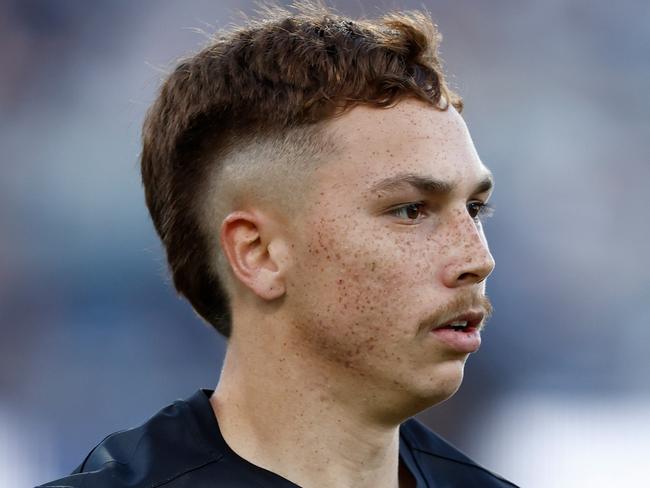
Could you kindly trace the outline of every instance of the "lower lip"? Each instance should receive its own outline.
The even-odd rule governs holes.
[[[450,348],[461,353],[474,353],[480,348],[481,342],[481,336],[480,332],[475,326],[468,330],[455,331],[448,328],[443,328],[435,329],[431,332],[436,338],[440,342],[446,345]]]

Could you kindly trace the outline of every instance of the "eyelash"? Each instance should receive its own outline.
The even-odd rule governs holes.
[[[486,203],[478,201],[474,201],[467,204],[468,207],[472,205],[478,206],[476,215],[472,217],[476,221],[482,221],[482,219],[488,218],[493,216],[495,210],[493,205]]]
[[[490,217],[494,214],[494,208],[492,205],[478,201],[472,201],[467,204],[468,212],[471,206],[477,207],[475,215],[470,214],[475,221],[478,222]],[[424,208],[427,205],[423,202],[414,202],[406,204],[394,208],[389,211],[390,214],[399,217],[399,212],[407,209],[410,207],[416,206],[420,209]],[[415,221],[415,219],[409,219],[407,220]]]

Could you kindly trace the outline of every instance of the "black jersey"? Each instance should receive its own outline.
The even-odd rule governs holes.
[[[296,488],[297,485],[272,472],[259,467],[242,458],[229,448],[222,436],[210,403],[211,390],[199,390],[188,399],[176,401],[160,411],[139,427],[111,434],[95,447],[77,469],[70,476],[42,485],[43,487],[76,488],[215,488],[271,487]],[[479,487],[483,488],[516,486],[477,464],[415,419],[409,419],[400,426],[400,460],[413,476],[419,488]]]

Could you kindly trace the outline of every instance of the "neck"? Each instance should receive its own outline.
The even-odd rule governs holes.
[[[339,383],[330,381],[331,373],[306,361],[304,354],[288,354],[281,339],[267,338],[247,341],[245,354],[237,337],[232,337],[228,348],[219,384],[211,400],[223,437],[232,450],[250,462],[275,473],[305,488],[322,486],[394,488],[398,486],[399,446],[399,422],[382,421],[370,411],[371,399],[358,389],[352,395],[360,398],[349,398]]]

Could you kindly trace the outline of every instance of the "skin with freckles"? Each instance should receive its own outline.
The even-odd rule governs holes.
[[[335,135],[337,155],[315,169],[306,183],[306,203],[292,215],[282,215],[249,205],[230,214],[221,225],[221,244],[239,288],[233,300],[233,329],[220,382],[211,400],[225,440],[239,455],[304,487],[328,486],[383,487],[408,486],[412,479],[398,467],[398,425],[411,416],[450,397],[460,387],[467,355],[451,348],[432,333],[432,328],[468,310],[490,311],[485,294],[485,280],[494,267],[478,213],[490,196],[488,169],[481,163],[463,120],[453,107],[443,111],[409,98],[388,109],[359,106],[330,121],[325,129]]]

